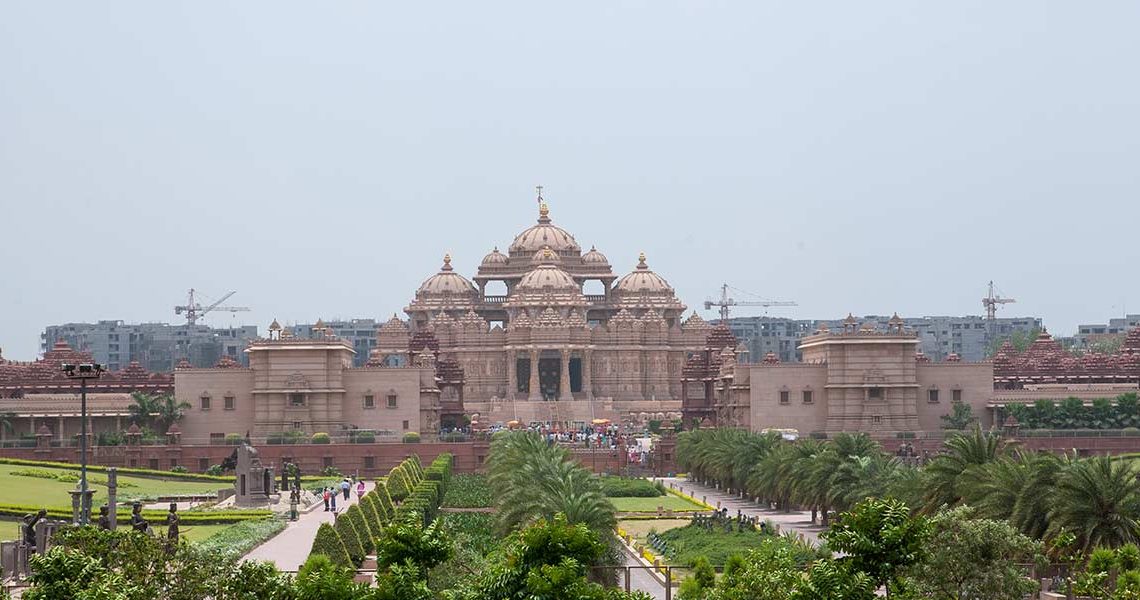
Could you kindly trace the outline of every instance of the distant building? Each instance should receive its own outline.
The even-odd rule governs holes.
[[[351,345],[355,352],[353,363],[353,367],[364,367],[368,360],[371,352],[376,346],[377,340],[377,329],[382,324],[373,319],[352,319],[350,320],[334,320],[325,322],[321,320],[313,324],[286,325],[285,328],[290,330],[295,338],[306,338],[323,337],[314,332],[323,327]]]
[[[116,371],[126,367],[131,362],[137,362],[148,372],[172,372],[179,361],[184,359],[197,367],[213,366],[224,355],[245,365],[248,360],[243,351],[250,341],[257,338],[257,326],[243,326],[235,328],[215,328],[204,325],[176,325],[161,323],[129,324],[115,319],[93,323],[72,323],[48,326],[41,335],[41,349],[45,352],[51,349],[57,341],[64,340],[71,348],[91,354],[95,361],[106,365],[109,370]]]
[[[991,322],[980,316],[928,316],[903,319],[904,326],[918,335],[921,351],[933,360],[942,360],[954,353],[967,362],[985,360],[992,340],[1006,338],[1015,332],[1029,332],[1042,327],[1042,319],[1035,317],[998,318]],[[801,338],[810,335],[824,325],[831,330],[842,330],[844,320],[797,320],[774,317],[729,318],[727,324],[736,338],[746,345],[751,356],[757,360],[771,351],[782,362],[802,362],[802,354],[798,348]],[[878,332],[887,332],[891,316],[871,316],[860,317],[860,323],[871,325]]]
[[[1074,347],[1082,349],[1086,348],[1091,344],[1116,338],[1122,340],[1126,333],[1132,329],[1140,326],[1140,314],[1129,314],[1124,317],[1111,319],[1105,324],[1087,324],[1079,325],[1077,333],[1072,339]]]

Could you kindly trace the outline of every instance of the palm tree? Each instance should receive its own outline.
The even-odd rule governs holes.
[[[186,402],[177,402],[172,395],[167,394],[157,398],[157,414],[156,423],[160,430],[156,433],[163,434],[169,429],[171,425],[181,420],[185,415],[186,410],[190,409],[191,405]]]
[[[0,428],[5,436],[15,430],[15,422],[17,415],[12,412],[0,413]]]
[[[529,432],[516,432],[503,435],[493,442],[490,454],[489,481],[497,499],[499,528],[504,533],[527,525],[540,518],[552,519],[555,514],[564,514],[570,523],[583,523],[600,534],[608,536],[615,522],[613,505],[604,494],[600,480],[573,460],[564,448],[546,443],[539,435]]]
[[[936,457],[926,468],[928,483],[924,504],[924,512],[931,513],[946,505],[955,505],[961,500],[960,481],[968,468],[986,464],[995,460],[1005,452],[999,436],[984,432],[976,425],[970,433],[954,435],[945,442],[947,453]]]
[[[131,393],[131,397],[133,402],[128,408],[131,421],[141,427],[150,427],[154,420],[154,417],[160,410],[158,398],[151,394],[136,391]]]
[[[1107,456],[1097,456],[1074,462],[1067,466],[1058,477],[1049,513],[1049,536],[1070,532],[1076,537],[1078,547],[1084,551],[1100,546],[1114,547],[1127,543],[1140,542],[1140,481],[1137,477],[1137,470],[1130,461],[1115,461]]]

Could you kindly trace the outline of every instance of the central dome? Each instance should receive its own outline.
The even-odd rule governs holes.
[[[509,249],[509,254],[513,256],[520,255],[530,255],[547,247],[560,254],[580,254],[581,248],[572,235],[565,230],[552,224],[549,214],[549,208],[543,201],[540,205],[538,223],[520,233],[514,240]]]

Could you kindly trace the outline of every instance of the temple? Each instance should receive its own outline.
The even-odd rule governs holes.
[[[395,316],[379,329],[371,364],[399,365],[408,363],[410,355],[426,344],[437,350],[442,364],[447,364],[454,379],[463,382],[446,393],[461,394],[464,407],[485,422],[556,422],[572,425],[602,418],[616,420],[680,417],[681,394],[680,375],[689,354],[701,348],[711,326],[695,313],[684,319],[685,307],[665,278],[651,269],[643,253],[629,273],[618,278],[606,256],[594,247],[585,252],[572,234],[553,223],[547,203],[540,201],[537,223],[516,235],[505,254],[496,247],[483,258],[472,280],[454,271],[450,256],[445,256],[440,271],[425,280],[406,309],[407,321]],[[592,284],[600,293],[588,294],[583,289]],[[489,287],[498,287],[500,293],[489,293]]]

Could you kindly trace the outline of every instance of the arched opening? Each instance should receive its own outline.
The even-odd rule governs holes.
[[[587,280],[584,284],[582,294],[589,296],[602,296],[606,294],[606,286],[601,280]]]
[[[506,283],[500,280],[496,280],[492,281],[487,281],[484,287],[484,297],[491,297],[495,296],[504,297],[508,294],[508,289]]]

